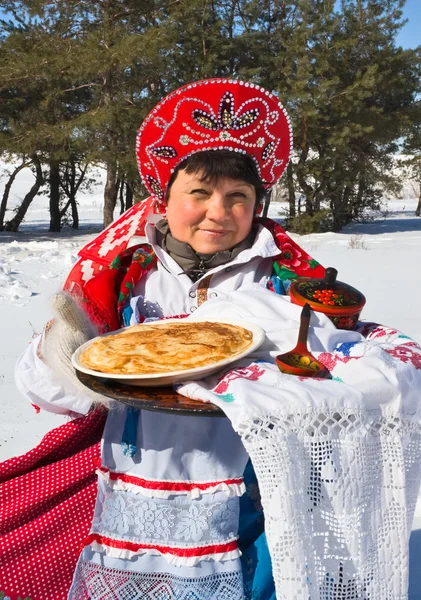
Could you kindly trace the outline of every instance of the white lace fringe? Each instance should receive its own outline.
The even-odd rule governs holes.
[[[187,600],[188,597],[197,600],[244,600],[244,594],[241,570],[220,573],[199,577],[185,577],[163,572],[143,573],[108,568],[98,564],[79,561],[69,596],[72,600],[102,600],[106,598],[135,599]]]
[[[398,414],[382,414],[381,410],[319,413],[269,415],[253,414],[244,419],[238,430],[252,460],[258,478],[265,518],[265,526],[271,557],[278,600],[344,598],[348,600],[406,600],[408,584],[408,543],[421,475],[421,437],[420,414],[404,418]]]

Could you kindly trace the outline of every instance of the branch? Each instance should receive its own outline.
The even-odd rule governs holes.
[[[102,85],[97,83],[88,83],[90,84],[85,84],[71,88],[66,89],[62,90],[62,93],[73,91],[75,91],[83,88],[96,86],[97,87],[102,87]]]

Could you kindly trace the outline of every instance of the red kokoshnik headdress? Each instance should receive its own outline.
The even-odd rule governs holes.
[[[148,115],[138,132],[136,152],[140,174],[152,196],[129,209],[92,241],[79,251],[79,260],[72,270],[65,284],[65,289],[74,293],[84,287],[87,282],[101,271],[107,269],[117,255],[124,251],[133,236],[143,236],[148,213],[155,211],[163,211],[166,187],[173,171],[188,156],[205,150],[228,150],[250,155],[254,160],[265,188],[269,189],[278,181],[289,161],[292,143],[292,131],[289,117],[277,97],[258,85],[231,79],[208,79],[188,84],[169,94]],[[294,244],[289,238],[288,244]]]
[[[146,118],[138,132],[136,150],[139,172],[146,187],[159,202],[163,203],[168,182],[177,165],[189,156],[202,151],[217,150],[228,150],[250,155],[254,159],[264,187],[268,190],[278,181],[289,161],[292,144],[292,129],[289,117],[277,97],[256,84],[230,79],[208,79],[185,85],[166,96],[151,112]]]

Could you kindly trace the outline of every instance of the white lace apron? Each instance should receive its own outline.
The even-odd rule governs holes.
[[[211,599],[242,600],[244,596],[242,573],[238,546],[239,498],[244,493],[243,472],[249,456],[227,418],[203,418],[139,411],[135,434],[136,450],[133,456],[128,455],[122,442],[129,408],[115,408],[108,416],[102,443],[102,457],[98,472],[98,493],[91,531],[79,560],[69,595],[70,600],[104,600],[148,598],[158,600]]]

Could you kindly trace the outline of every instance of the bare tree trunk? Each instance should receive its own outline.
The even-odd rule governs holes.
[[[61,228],[60,194],[60,185],[59,162],[56,160],[50,160],[50,194],[49,199],[50,221],[49,232],[60,232]]]
[[[316,213],[320,211],[321,207],[321,202],[323,197],[321,192],[316,192],[315,197],[314,209]]]
[[[67,163],[61,177],[60,184],[62,189],[68,198],[68,200],[64,208],[61,209],[60,214],[60,219],[62,219],[66,213],[69,207],[71,207],[72,219],[72,229],[79,229],[79,218],[76,197],[78,190],[85,176],[88,164],[88,162],[81,171],[77,182],[76,181],[76,165],[75,160],[71,159]]]
[[[21,204],[14,217],[5,224],[4,229],[6,231],[17,232],[20,224],[24,218],[29,207],[32,201],[37,194],[41,186],[44,182],[44,180],[40,162],[37,156],[35,155],[31,157],[31,158],[36,170],[36,180],[30,191],[25,196]]]
[[[272,192],[271,190],[267,192],[266,193],[264,199],[264,204],[262,213],[262,217],[266,218],[268,213],[269,207],[272,197]]]
[[[119,195],[120,209],[120,214],[123,214],[125,210],[124,191],[125,184],[125,180],[123,178],[120,182],[119,187],[119,192],[118,197]]]
[[[74,195],[70,200],[71,204],[72,220],[72,228],[78,230],[79,228],[79,220],[78,209],[76,199]]]
[[[421,195],[420,195],[417,207],[415,212],[415,216],[420,217],[421,215]]]
[[[71,204],[71,200],[69,199],[66,203],[66,205],[60,211],[60,219],[62,219],[65,215],[67,211]]]
[[[104,207],[103,211],[104,219],[104,228],[111,224],[113,220],[113,215],[116,204],[118,192],[117,165],[115,160],[109,162],[107,166],[107,175],[104,193]]]
[[[65,206],[61,211],[61,217],[62,219],[70,205],[72,216],[72,229],[79,229],[79,221],[78,208],[76,198],[79,189],[85,177],[89,164],[87,161],[82,169],[73,156],[66,164],[61,176],[60,184],[62,189],[68,198],[68,201]],[[77,164],[79,168],[79,176],[76,175],[76,168]]]
[[[132,183],[130,180],[126,181],[126,185],[125,206],[125,210],[127,210],[131,207],[133,206],[133,192]]]
[[[30,164],[27,162],[22,162],[22,164],[17,167],[13,172],[9,178],[5,186],[3,195],[0,207],[0,231],[4,231],[4,219],[6,211],[8,199],[9,198],[10,190],[17,175],[20,171]]]
[[[82,182],[86,172],[87,164],[86,164],[84,169],[81,172],[78,182],[76,184],[76,168],[75,161],[72,159],[71,166],[70,196],[69,198],[71,206],[72,218],[72,228],[77,230],[79,227],[79,218],[76,197],[77,192]]]

